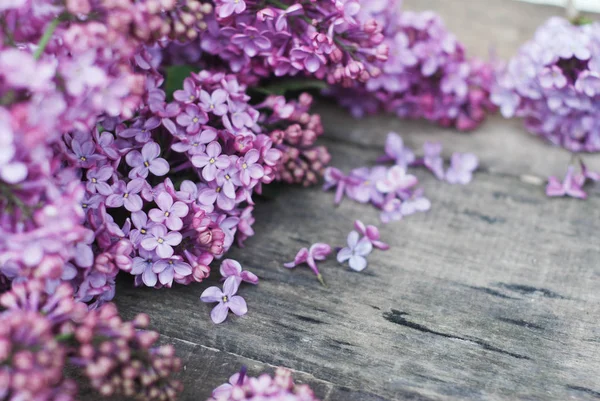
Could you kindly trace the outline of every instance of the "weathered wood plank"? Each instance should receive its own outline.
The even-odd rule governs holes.
[[[418,173],[433,204],[431,211],[382,228],[382,236],[393,245],[389,252],[373,252],[367,271],[355,274],[332,260],[320,264],[330,288],[322,288],[308,269],[300,267],[291,271],[282,267],[282,263],[292,259],[297,249],[317,240],[342,245],[355,217],[371,223],[378,221],[377,210],[345,200],[339,208],[333,208],[333,194],[314,189],[282,188],[275,198],[263,199],[257,206],[256,236],[248,241],[245,250],[233,250],[230,255],[262,278],[258,288],[247,286],[240,291],[248,300],[250,314],[215,327],[208,318],[211,306],[199,303],[200,292],[215,281],[164,291],[132,289],[126,281],[119,282],[117,302],[126,316],[147,311],[166,341],[175,341],[187,367],[182,376],[187,388],[182,400],[201,400],[245,363],[253,373],[282,364],[298,371],[299,380],[311,384],[324,401],[380,400],[497,399],[563,400],[600,398],[600,291],[600,273],[597,236],[600,218],[600,190],[587,201],[545,198],[542,186],[529,184],[522,175],[562,174],[570,156],[566,151],[551,147],[525,133],[518,121],[506,121],[494,116],[475,134],[459,134],[422,122],[403,122],[387,116],[354,122],[342,111],[325,102],[321,106],[334,165],[347,169],[372,162],[379,155],[388,130],[400,132],[409,146],[418,147],[426,140],[442,140],[448,156],[452,151],[471,151],[479,154],[483,167],[472,184],[466,187],[445,185],[424,172]],[[440,0],[404,0],[408,8],[430,8],[440,12],[474,54],[485,55],[487,38],[497,38],[499,55],[510,56],[520,42],[530,37],[535,27],[557,9],[499,0],[448,2]],[[591,165],[600,166],[599,157],[590,157]]]

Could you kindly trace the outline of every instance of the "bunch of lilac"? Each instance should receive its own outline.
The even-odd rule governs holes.
[[[311,75],[328,82],[348,86],[355,81],[365,82],[380,72],[378,65],[387,59],[388,47],[383,43],[382,26],[373,19],[358,20],[361,4],[355,0],[331,0],[300,2],[288,0],[215,0],[216,10],[214,18],[206,19],[208,27],[201,39],[201,47],[206,52],[220,57],[232,71],[249,80],[272,76]]]
[[[314,98],[308,94],[304,93],[299,96],[298,102],[294,100],[288,101],[282,96],[269,96],[262,102],[255,106],[261,113],[259,123],[263,129],[271,131],[269,135],[273,142],[274,146],[282,152],[282,157],[276,171],[276,180],[290,184],[300,184],[304,186],[315,185],[322,176],[326,166],[330,161],[331,157],[325,146],[315,146],[316,139],[324,133],[320,115],[309,113]]]
[[[401,137],[393,132],[388,134],[385,147],[385,154],[377,160],[383,163],[392,162],[394,166],[388,167],[384,165],[356,168],[346,174],[334,167],[327,168],[325,172],[325,179],[324,190],[336,188],[335,203],[339,204],[344,196],[361,203],[370,203],[381,210],[381,220],[386,223],[393,221],[418,212],[424,212],[430,209],[431,203],[423,194],[423,190],[418,187],[418,179],[407,171],[409,167],[423,166],[433,173],[438,179],[454,184],[467,185],[472,179],[473,173],[478,165],[478,160],[475,155],[468,153],[456,153],[452,155],[450,166],[445,170],[441,143],[425,142],[423,149],[424,153],[422,157],[417,157],[411,149],[405,146]]]
[[[577,26],[564,19],[556,17],[550,19],[537,30],[533,39],[522,46],[517,55],[508,62],[497,74],[497,81],[492,93],[492,101],[499,106],[504,117],[520,117],[524,119],[526,129],[532,133],[573,151],[583,151],[594,152],[600,150],[600,120],[598,116],[598,108],[600,104],[600,23]]]
[[[493,70],[489,64],[466,57],[463,45],[446,29],[440,17],[432,12],[417,13],[401,10],[398,0],[385,0],[371,1],[363,0],[364,12],[359,16],[358,20],[369,20],[375,18],[383,28],[384,43],[389,49],[389,58],[381,68],[382,73],[364,83],[359,83],[349,88],[336,88],[331,91],[342,105],[350,110],[354,116],[358,117],[383,111],[393,113],[403,118],[424,118],[444,126],[452,126],[462,131],[472,130],[482,123],[487,113],[496,109],[489,99],[489,93],[493,80]]]
[[[201,294],[200,301],[210,303],[218,302],[211,312],[211,319],[216,325],[226,320],[229,310],[239,316],[245,315],[248,310],[246,302],[243,297],[236,295],[238,288],[243,281],[254,285],[258,284],[259,279],[256,275],[246,270],[242,270],[240,263],[232,259],[225,259],[221,264],[220,269],[220,273],[224,281],[223,290],[214,286],[208,288]]]
[[[263,374],[256,378],[247,376],[245,367],[240,372],[233,375],[228,382],[214,389],[211,398],[207,401],[283,401],[318,401],[313,392],[307,385],[301,385],[295,384],[289,370],[282,368],[278,368],[275,372],[274,378],[267,374]]]
[[[129,396],[140,395],[147,400],[173,400],[182,386],[169,376],[180,369],[180,360],[174,356],[173,346],[153,347],[159,334],[145,330],[150,322],[146,315],[138,315],[132,322],[124,322],[120,317],[115,306],[109,303],[89,312],[86,304],[75,302],[72,288],[67,284],[61,284],[50,296],[45,290],[42,281],[32,280],[26,283],[14,283],[11,291],[0,296],[0,308],[5,308],[0,315],[0,400],[44,400],[66,401],[75,399],[77,388],[75,383],[64,376],[66,365],[79,367],[91,386],[105,396]]]
[[[82,184],[81,172],[107,159],[114,163],[120,155],[114,152],[114,136],[94,129],[101,118],[109,125],[133,117],[155,77],[145,78],[144,69],[151,69],[144,46],[159,38],[178,37],[177,30],[183,26],[189,34],[202,30],[201,18],[213,8],[200,3],[170,0],[159,1],[59,1],[5,1],[0,7],[0,106],[0,206],[4,212],[0,226],[0,281],[36,277],[46,279],[49,287],[55,287],[60,280],[73,280],[81,290],[77,298],[84,300],[112,298],[113,272],[119,267],[131,267],[129,243],[115,240],[121,233],[114,230],[111,218],[103,215],[83,226],[89,204],[102,211],[97,198],[90,199]],[[110,244],[94,259],[94,236],[112,229]],[[102,184],[110,170],[105,169],[89,179],[101,182],[90,193],[107,190]],[[70,153],[65,150],[63,138],[75,145]],[[96,146],[107,149],[103,154]]]
[[[105,120],[93,134],[79,132],[65,136],[65,151],[68,159],[85,179],[86,193],[81,205],[86,212],[86,223],[94,232],[92,247],[96,255],[92,281],[84,280],[79,289],[89,295],[110,290],[115,276],[120,269],[136,276],[136,284],[152,287],[170,287],[174,282],[182,284],[202,281],[210,272],[209,264],[229,249],[239,228],[238,241],[252,234],[252,197],[254,190],[274,179],[281,154],[257,124],[259,112],[249,104],[245,88],[233,75],[205,70],[186,78],[183,89],[174,92],[174,102],[166,102],[164,92],[156,87],[148,92],[147,106],[139,110],[137,116],[127,124]],[[102,290],[96,285],[102,282]]]

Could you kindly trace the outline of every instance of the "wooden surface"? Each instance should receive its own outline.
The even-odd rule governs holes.
[[[421,122],[405,122],[386,116],[356,122],[335,106],[326,104],[320,106],[326,129],[326,142],[333,154],[332,165],[346,169],[372,163],[381,152],[387,131],[395,130],[415,149],[428,140],[442,141],[446,157],[455,151],[470,151],[480,156],[482,167],[471,186],[447,186],[423,171],[418,174],[433,205],[431,211],[382,227],[382,237],[393,246],[389,252],[374,251],[364,272],[355,274],[332,259],[320,265],[330,287],[322,288],[308,268],[290,270],[281,267],[300,248],[318,240],[342,246],[355,218],[371,223],[379,222],[374,208],[346,201],[338,208],[333,208],[333,194],[318,189],[284,188],[276,198],[259,203],[256,212],[256,236],[247,242],[245,250],[234,249],[230,255],[262,278],[258,288],[247,285],[239,291],[248,301],[249,314],[241,318],[231,316],[225,324],[213,325],[208,317],[212,306],[198,302],[201,291],[213,282],[165,290],[134,289],[124,280],[119,285],[116,301],[126,317],[146,311],[165,342],[174,342],[186,367],[181,376],[186,388],[181,400],[202,401],[243,364],[253,373],[281,365],[294,369],[297,380],[311,384],[322,401],[427,400],[450,399],[492,400],[509,399],[543,400],[600,399],[600,282],[599,251],[600,190],[593,189],[589,200],[547,199],[537,177],[563,173],[570,155],[524,133],[519,121],[506,121],[494,116],[475,134],[459,134]],[[502,0],[405,0],[406,8],[436,10],[474,55],[485,56],[491,43],[501,57],[509,57],[544,19],[562,10]],[[600,159],[590,156],[590,164],[600,168]]]

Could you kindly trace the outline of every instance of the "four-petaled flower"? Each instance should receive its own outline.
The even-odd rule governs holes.
[[[94,168],[87,171],[87,177],[88,181],[86,185],[86,189],[91,193],[95,193],[97,192],[105,196],[112,194],[112,190],[106,181],[112,177],[114,170],[109,164],[98,169]]]
[[[348,260],[350,268],[356,271],[363,271],[367,266],[367,261],[366,257],[371,253],[373,246],[369,238],[365,236],[359,240],[360,236],[357,231],[352,231],[348,234],[347,241],[347,247],[342,248],[337,255],[337,259],[340,264]]]
[[[208,121],[208,117],[206,113],[200,109],[196,104],[190,104],[185,107],[184,112],[178,115],[176,119],[177,123],[186,128],[186,132],[189,134],[195,134],[199,132],[203,125]]]
[[[569,166],[563,182],[561,182],[554,176],[549,177],[547,186],[546,187],[546,195],[550,197],[570,196],[576,198],[585,199],[587,196],[586,192],[582,190],[582,182],[578,179],[574,172],[574,166]]]
[[[232,276],[227,278],[223,285],[223,290],[222,290],[215,286],[207,288],[201,295],[200,299],[202,302],[211,303],[218,302],[211,312],[211,319],[216,324],[222,323],[227,317],[229,309],[235,314],[239,316],[246,314],[248,310],[246,302],[243,297],[236,295],[238,289],[241,281]]]
[[[441,155],[442,147],[439,142],[426,142],[423,146],[424,153],[423,162],[426,168],[430,170],[439,180],[443,180],[445,175],[443,166],[444,162]]]
[[[155,250],[158,256],[162,258],[170,258],[174,252],[173,247],[179,245],[182,240],[182,234],[176,231],[169,232],[165,226],[161,224],[158,224],[149,229],[149,237],[142,240],[141,243],[141,247],[149,251]]]
[[[250,26],[247,26],[243,33],[234,34],[231,38],[231,42],[243,50],[248,57],[255,57],[259,52],[269,50],[271,47],[271,41],[254,27]]]
[[[168,229],[177,231],[183,227],[183,223],[182,218],[188,214],[189,208],[186,204],[180,201],[174,202],[172,197],[168,193],[163,191],[156,196],[155,201],[159,209],[151,209],[148,214],[149,218],[156,223],[164,223]]]
[[[388,170],[385,178],[377,182],[377,189],[384,193],[401,193],[416,185],[418,181],[416,177],[407,173],[404,167],[397,165],[395,165]]]
[[[474,154],[468,153],[453,153],[451,160],[451,164],[446,173],[446,181],[452,184],[459,184],[466,185],[472,180],[473,172],[478,168],[478,159]]]
[[[125,184],[125,181],[119,181],[112,186],[113,193],[106,198],[106,206],[114,208],[124,206],[129,212],[136,212],[141,210],[143,206],[143,201],[139,194],[142,190],[146,181],[140,178],[136,178]]]
[[[203,90],[200,93],[200,108],[204,111],[208,113],[212,113],[218,116],[222,116],[227,113],[228,107],[226,103],[228,98],[228,95],[226,91],[222,89],[217,89],[211,94]]]
[[[262,178],[264,174],[263,166],[257,163],[259,159],[260,155],[259,151],[255,149],[250,149],[244,156],[239,158],[237,162],[238,167],[240,172],[240,180],[243,184],[247,186],[251,184],[251,179],[258,179]]]
[[[384,251],[389,249],[391,247],[386,243],[380,241],[380,235],[379,231],[377,227],[373,225],[369,225],[365,226],[363,222],[357,219],[354,224],[355,229],[360,234],[364,236],[369,240],[374,247]]]
[[[390,132],[386,138],[385,149],[385,155],[378,158],[377,161],[380,162],[392,161],[396,164],[405,168],[405,169],[415,161],[415,156],[413,151],[409,148],[404,146],[403,139],[396,133]]]
[[[229,156],[221,154],[222,150],[221,146],[218,142],[214,141],[207,145],[205,154],[194,155],[191,160],[193,165],[198,168],[202,168],[202,177],[208,181],[213,181],[216,177],[218,171],[229,167],[230,163]]]
[[[139,177],[146,178],[150,172],[156,176],[163,176],[167,174],[169,170],[169,164],[164,158],[159,158],[160,152],[160,146],[154,142],[148,142],[143,147],[141,153],[138,151],[132,151],[127,154],[125,159],[127,163],[132,169],[129,173],[129,178],[134,178]]]
[[[219,18],[226,18],[233,14],[233,13],[240,14],[246,10],[246,4],[244,0],[220,0],[218,8],[218,14]]]
[[[256,275],[246,270],[242,270],[241,264],[235,260],[231,259],[226,259],[222,261],[220,268],[220,273],[224,279],[231,277],[235,277],[240,281],[244,281],[253,284],[258,284],[259,279]]]

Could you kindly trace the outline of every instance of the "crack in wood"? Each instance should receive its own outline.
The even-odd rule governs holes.
[[[523,295],[533,295],[540,294],[546,298],[561,299],[567,299],[567,298],[557,293],[547,289],[542,288],[538,288],[531,286],[519,284],[496,283],[495,285],[499,287],[505,288],[511,291],[519,293]]]
[[[468,209],[466,209],[462,212],[466,215],[470,217],[476,218],[491,225],[499,223],[505,223],[506,219],[502,217],[494,217],[481,213],[480,212]]]
[[[487,350],[520,359],[531,360],[530,357],[504,350],[488,343],[483,340],[476,338],[462,337],[430,329],[423,325],[409,321],[402,316],[408,316],[409,314],[392,308],[391,311],[383,313],[383,317],[390,322],[422,332],[439,336],[446,338],[474,343]]]
[[[499,317],[498,320],[515,325],[527,328],[537,329],[540,330],[544,330],[544,327],[541,326],[524,320],[518,319],[513,319],[509,318]]]
[[[494,296],[506,299],[509,299],[518,300],[519,298],[512,297],[504,294],[496,290],[486,287],[474,286],[466,285],[466,287],[474,290],[478,291]]]
[[[579,391],[600,399],[600,392],[584,387],[579,386],[567,385],[566,388],[570,390]]]

